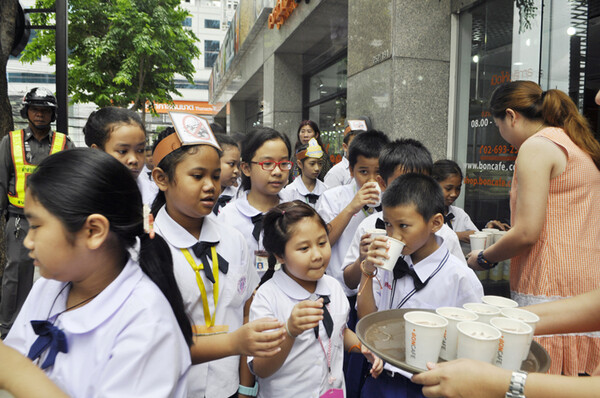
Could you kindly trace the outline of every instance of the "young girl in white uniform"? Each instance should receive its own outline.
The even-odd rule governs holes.
[[[34,286],[4,343],[30,358],[32,362],[11,351],[0,343],[0,389],[8,387],[15,396],[128,397],[187,397],[186,377],[190,364],[189,346],[192,342],[192,332],[174,276],[167,245],[160,237],[151,238],[144,232],[141,197],[134,180],[122,164],[101,151],[79,148],[49,156],[29,178],[25,207],[25,214],[31,226],[25,244],[42,276]]]
[[[213,215],[217,216],[224,207],[239,196],[241,192],[239,185],[240,172],[240,149],[235,140],[230,136],[223,134],[214,134],[223,152],[221,158],[221,174],[220,179],[221,189],[221,193],[213,209]]]
[[[432,176],[440,185],[444,194],[445,206],[444,221],[456,234],[461,242],[470,243],[469,236],[479,230],[472,221],[470,217],[463,209],[453,205],[460,194],[462,185],[463,175],[461,170],[457,163],[451,160],[443,159],[435,162],[433,168]],[[501,230],[505,230],[509,229],[509,225],[496,220],[492,220],[487,223],[486,228],[496,228]]]
[[[143,204],[150,206],[157,192],[157,188],[148,176],[141,173],[145,164],[146,130],[138,114],[132,110],[115,107],[106,107],[93,112],[89,117],[83,129],[86,146],[104,151],[124,164],[131,172],[137,183],[142,196]]]
[[[237,393],[239,383],[251,389],[255,384],[244,359],[243,372],[240,379],[240,355],[261,355],[275,349],[284,337],[285,333],[281,323],[273,319],[244,324],[244,306],[260,281],[252,264],[242,233],[206,215],[211,213],[220,191],[220,149],[213,136],[209,133],[209,139],[200,140],[182,130],[166,136],[162,135],[154,153],[155,165],[153,176],[160,190],[152,210],[155,217],[154,229],[168,242],[173,259],[175,277],[181,291],[186,309],[192,320],[196,335],[192,353],[192,365],[188,380],[188,397],[227,398]],[[260,333],[270,329],[280,329],[274,332]]]
[[[296,152],[295,157],[297,166],[300,171],[300,178],[295,178],[293,182],[286,186],[280,193],[281,201],[286,202],[296,200],[304,201],[314,208],[318,199],[323,192],[327,190],[327,186],[321,181],[318,178],[325,163],[324,156],[325,154],[316,139],[312,138],[307,145],[301,145]]]
[[[360,350],[373,364],[371,375],[376,378],[383,368],[383,362],[362,346],[354,333],[346,327],[349,310],[348,301],[342,288],[335,279],[325,274],[331,253],[327,232],[327,225],[312,207],[300,201],[279,204],[265,215],[264,226],[264,247],[282,263],[282,268],[274,273],[273,277],[259,288],[251,305],[250,320],[268,316],[275,317],[285,323],[288,336],[281,346],[281,350],[272,358],[248,358],[253,373],[258,376],[258,397],[345,397],[345,391],[343,370],[343,351]]]
[[[279,132],[269,128],[258,128],[248,134],[242,142],[241,160],[242,178],[242,188],[247,191],[230,205],[224,208],[218,216],[219,221],[240,231],[246,239],[252,261],[256,269],[261,277],[270,268],[269,276],[276,265],[274,259],[269,257],[262,244],[262,226],[263,214],[281,202],[279,194],[287,182],[289,172],[293,166],[290,157],[291,147],[288,138]]]

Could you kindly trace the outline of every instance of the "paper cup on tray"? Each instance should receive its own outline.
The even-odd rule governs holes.
[[[502,333],[494,327],[486,323],[466,321],[457,324],[458,335],[457,350],[457,358],[465,358],[483,361],[483,362],[492,363],[496,356],[498,348],[498,343]]]
[[[420,311],[412,311],[404,314],[405,326],[405,360],[407,364],[427,371],[426,363],[438,361],[445,329],[449,322],[445,318],[430,312]]]
[[[527,352],[529,347],[527,343],[530,335],[532,332],[532,328],[524,322],[514,319],[503,317],[496,317],[491,320],[490,324],[500,331],[501,335],[494,364],[507,370],[520,370],[524,352]]]
[[[451,360],[456,359],[456,355],[458,336],[458,331],[456,326],[459,322],[468,321],[476,321],[478,318],[477,314],[471,311],[456,307],[440,307],[435,310],[438,315],[442,316],[448,320],[448,324],[445,331],[441,349],[440,352],[440,358],[447,360]]]

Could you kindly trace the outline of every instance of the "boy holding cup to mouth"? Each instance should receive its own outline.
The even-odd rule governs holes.
[[[378,274],[378,268],[389,258],[387,237],[377,236],[369,246],[365,260],[361,262],[361,270],[360,293],[357,300],[357,309],[359,318],[376,311],[400,308],[436,308],[442,306],[454,306],[459,307],[468,302],[479,302],[483,294],[483,289],[476,275],[464,266],[446,247],[443,240],[435,235],[444,223],[443,215],[444,203],[443,195],[440,187],[433,178],[421,174],[409,173],[401,176],[392,182],[383,195],[383,218],[388,236],[403,242],[405,246],[395,265],[393,272],[382,272]],[[367,380],[362,390],[363,396],[399,397],[412,396],[422,396],[420,387],[399,374],[399,370],[386,363],[383,373],[378,380]],[[372,282],[377,273],[380,284]]]

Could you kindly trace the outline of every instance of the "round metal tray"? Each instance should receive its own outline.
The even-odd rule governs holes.
[[[395,309],[372,313],[366,316],[359,321],[356,327],[356,334],[361,342],[366,346],[374,353],[387,362],[399,368],[412,373],[420,373],[425,370],[406,364],[405,356],[404,313],[417,310],[422,311],[435,312],[434,310],[428,309]],[[522,364],[520,369],[529,372],[535,372],[544,373],[549,369],[551,361],[549,355],[539,343],[533,341],[527,358]],[[446,361],[439,357],[438,362]]]

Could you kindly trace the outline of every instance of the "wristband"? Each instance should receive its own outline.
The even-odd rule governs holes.
[[[258,384],[256,380],[255,383],[254,387],[250,387],[244,386],[240,384],[238,388],[238,393],[248,396],[255,397],[257,396],[258,388]]]
[[[367,278],[371,278],[376,276],[378,271],[378,268],[375,268],[375,271],[371,273],[366,272],[364,268],[364,262],[367,260],[363,260],[360,264],[360,269],[363,275],[367,277]]]
[[[477,264],[482,268],[485,270],[489,270],[495,267],[498,263],[492,263],[490,262],[486,259],[485,258],[483,254],[483,250],[481,251],[480,251],[477,257]]]
[[[348,351],[348,353],[351,353],[354,348],[357,348],[361,353],[361,344],[359,341],[359,343],[352,346]]]
[[[289,337],[293,338],[296,338],[297,336],[292,335],[288,327],[288,321],[286,321],[285,326],[286,331],[289,336]]]
[[[524,389],[527,376],[527,372],[523,371],[514,371],[512,374],[508,391],[505,395],[505,398],[526,398],[524,394]]]

